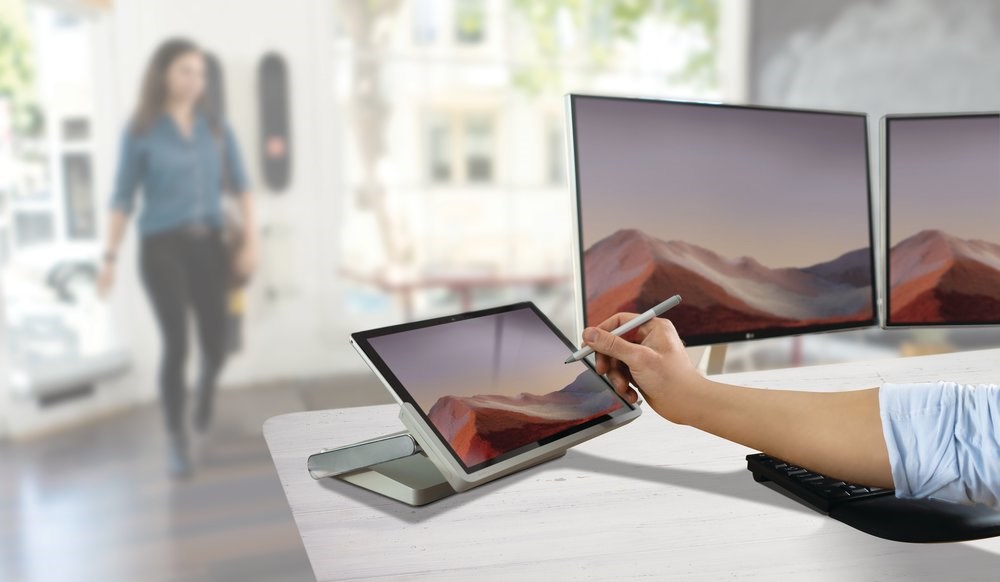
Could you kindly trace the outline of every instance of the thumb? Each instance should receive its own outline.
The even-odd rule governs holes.
[[[596,352],[612,357],[628,365],[633,362],[640,349],[638,346],[607,331],[596,327],[591,327],[584,330],[583,337],[584,342]]]

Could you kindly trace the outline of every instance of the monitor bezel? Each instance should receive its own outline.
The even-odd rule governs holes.
[[[567,160],[574,219],[573,223],[575,251],[573,255],[574,281],[574,292],[579,308],[576,315],[578,333],[588,326],[599,322],[587,322],[585,285],[583,270],[583,247],[576,137],[575,133],[576,121],[575,100],[579,98],[621,101],[638,101],[704,107],[712,107],[812,114],[824,114],[859,118],[863,121],[869,251],[871,290],[871,316],[867,320],[847,323],[775,328],[766,328],[750,331],[707,334],[682,334],[681,338],[687,347],[703,346],[802,335],[874,328],[879,326],[878,277],[876,266],[876,239],[874,229],[873,203],[868,118],[867,113],[843,111],[726,103],[720,101],[694,100],[579,93],[569,93],[564,97],[567,119]]]
[[[567,356],[578,349],[532,301],[525,301],[512,304],[418,321],[399,324],[352,333],[351,340],[381,376],[400,404],[407,403],[433,433],[433,437],[468,476],[473,476],[489,468],[522,456],[529,456],[540,447],[554,443],[567,442],[571,445],[576,443],[574,439],[580,433],[608,423],[617,422],[620,417],[634,413],[639,410],[639,403],[631,404],[616,391],[608,379],[597,372],[593,364],[587,359],[580,360],[619,400],[624,406],[620,409],[568,428],[555,434],[474,465],[468,466],[430,419],[428,411],[424,411],[370,342],[373,338],[472,319],[527,309],[533,312],[567,348]]]
[[[883,115],[880,121],[880,160],[881,190],[880,195],[881,253],[883,264],[881,282],[883,289],[882,313],[879,326],[883,329],[944,328],[993,327],[1000,325],[1000,321],[946,322],[918,322],[894,323],[890,320],[891,310],[891,238],[889,209],[890,205],[890,133],[889,126],[893,120],[927,120],[959,118],[1000,118],[1000,111],[976,111],[972,112],[900,113]]]

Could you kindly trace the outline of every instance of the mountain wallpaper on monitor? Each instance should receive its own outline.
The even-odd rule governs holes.
[[[470,396],[441,396],[428,412],[429,419],[466,465],[472,466],[561,432],[607,414],[622,407],[621,401],[601,383],[588,380],[589,370],[582,373],[572,382],[560,390],[541,395],[524,393],[513,396],[490,394]]]
[[[669,313],[669,317],[683,335],[696,337],[706,322],[711,322],[711,333],[734,333],[746,330],[866,322],[872,318],[871,291],[871,269],[868,248],[860,248],[819,263],[799,268],[769,268],[751,257],[723,257],[709,249],[681,241],[660,239],[636,229],[622,229],[591,245],[584,253],[584,273],[588,324],[597,324],[619,311],[642,312],[676,292],[684,298],[683,303]]]
[[[889,269],[890,281],[890,321],[895,324],[1000,322],[1000,245],[982,240],[969,240],[950,235],[940,230],[924,230],[899,242],[891,248]]]

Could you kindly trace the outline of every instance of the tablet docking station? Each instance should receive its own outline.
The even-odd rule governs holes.
[[[360,442],[319,452],[310,456],[307,462],[309,474],[315,479],[333,477],[413,506],[424,505],[455,493],[445,477],[428,458],[410,432],[402,431]]]
[[[333,477],[410,505],[423,505],[563,456],[568,448],[627,424],[642,414],[640,408],[617,395],[613,386],[586,361],[563,362],[567,354],[577,348],[532,302],[521,302],[505,306],[352,333],[351,344],[398,403],[402,431],[311,455],[306,463],[313,479]]]
[[[331,449],[325,449],[308,457],[307,466],[309,473],[314,479],[335,478],[412,506],[422,506],[476,485],[460,483],[454,485],[428,456],[435,454],[433,449],[429,451],[422,447],[411,431],[402,431]],[[486,482],[563,456],[566,449],[558,449],[543,455],[537,456],[495,474],[481,482]],[[399,417],[408,425],[404,407]]]

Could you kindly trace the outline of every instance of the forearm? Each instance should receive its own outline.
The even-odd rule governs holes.
[[[105,251],[113,255],[117,254],[122,240],[124,236],[128,222],[129,216],[120,210],[112,210],[109,217],[108,232]]]
[[[686,424],[820,473],[853,482],[889,488],[893,486],[887,450],[882,430],[877,388],[844,392],[823,393],[738,387],[701,379],[702,385],[688,392],[692,398],[686,420]]]
[[[239,195],[241,216],[243,224],[244,244],[249,248],[256,249],[258,244],[256,222],[256,211],[254,198],[250,192],[244,192]]]
[[[867,485],[892,487],[892,475],[881,420],[878,389],[833,393],[823,393],[746,388],[710,381],[695,370],[672,323],[666,319],[656,319],[636,328],[632,340],[615,337],[609,331],[638,315],[619,313],[595,327],[585,328],[583,335],[584,342],[598,352],[597,372],[606,373],[618,392],[633,399],[629,382],[639,388],[651,408],[668,420],[689,425],[829,476]]]

